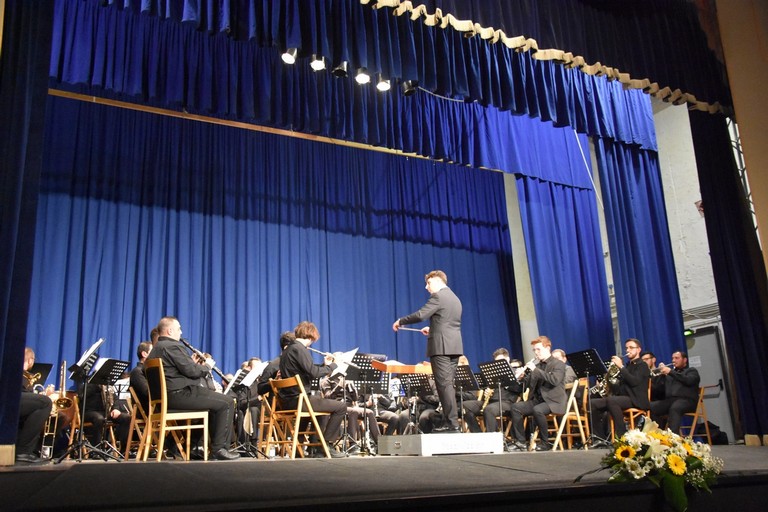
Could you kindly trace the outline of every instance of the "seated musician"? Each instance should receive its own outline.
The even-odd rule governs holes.
[[[380,433],[374,410],[368,407],[364,408],[359,404],[360,397],[354,382],[347,380],[343,374],[337,374],[332,376],[325,376],[320,381],[320,390],[324,398],[341,401],[347,405],[347,434],[357,443],[364,442],[359,433],[359,422],[361,418],[364,423],[363,428],[367,430],[374,444],[378,445]],[[347,454],[355,454],[360,452],[359,443],[349,448]],[[375,446],[366,447],[375,451]],[[338,357],[341,354],[334,354]]]
[[[373,409],[377,422],[386,424],[385,435],[396,435],[399,424],[399,418],[397,400],[393,399],[390,395],[382,394],[374,394],[365,396],[365,407]]]
[[[200,379],[205,374],[209,374],[216,363],[211,359],[207,359],[204,364],[196,364],[180,341],[182,332],[179,321],[174,317],[166,316],[161,319],[157,326],[159,338],[147,359],[158,358],[162,360],[166,383],[168,408],[180,410],[200,411],[204,410],[209,411],[209,426],[211,434],[211,454],[214,459],[221,460],[239,459],[239,454],[228,449],[232,438],[232,429],[234,414],[234,402],[228,397],[200,385]]]
[[[148,411],[149,403],[149,394],[148,385],[144,371],[144,363],[147,357],[152,350],[152,343],[147,341],[142,341],[137,348],[138,364],[130,371],[130,387],[134,392],[145,413],[145,415]]]
[[[656,356],[650,351],[643,351],[641,354],[641,359],[649,366],[651,378],[651,402],[665,399],[665,379],[660,377],[662,376],[660,369],[656,367],[657,360]]]
[[[697,370],[688,366],[688,358],[686,352],[678,351],[672,354],[672,367],[664,366],[659,368],[660,377],[663,381],[665,386],[665,399],[651,402],[651,418],[663,428],[667,428],[673,432],[678,433],[679,431],[683,414],[695,411],[697,406],[700,381],[700,376]]]
[[[280,374],[283,379],[297,376],[301,379],[306,391],[310,389],[311,380],[331,374],[337,366],[330,358],[326,357],[324,365],[315,365],[307,348],[321,336],[317,328],[312,322],[302,321],[294,330],[295,340],[289,342],[281,354],[279,368]],[[309,395],[310,404],[315,412],[327,412],[331,413],[323,429],[323,435],[328,445],[331,456],[335,458],[347,456],[331,446],[340,438],[340,427],[346,413],[346,405],[338,401],[324,398],[318,395]],[[285,407],[291,409],[297,405],[299,393],[296,388],[285,388],[280,390],[280,399]]]
[[[35,379],[29,372],[35,362],[35,352],[27,346],[24,353],[22,385],[19,412],[19,419],[18,432],[15,447],[15,458],[16,462],[34,463],[43,461],[36,453],[41,445],[41,437],[46,423],[51,413],[53,404],[50,398],[43,394],[35,393],[33,389]]]
[[[486,432],[496,432],[500,426],[496,417],[510,413],[512,404],[516,402],[522,392],[522,386],[518,381],[502,381],[500,402],[498,394],[498,386],[487,388],[481,391],[479,398],[472,400],[464,401],[464,419],[470,432],[482,432],[475,416],[482,414]],[[492,356],[494,361],[503,360],[511,365],[509,351],[503,347],[494,351]],[[518,368],[520,362],[516,360]]]
[[[593,443],[593,447],[607,446],[606,440],[608,425],[608,415],[613,418],[615,435],[618,440],[626,431],[623,410],[633,407],[644,410],[648,410],[650,406],[648,395],[648,387],[650,376],[650,371],[647,364],[643,362],[640,356],[642,348],[638,339],[630,338],[625,341],[626,354],[629,360],[625,366],[622,358],[618,356],[613,356],[610,363],[618,369],[618,382],[614,384],[609,383],[609,395],[591,400],[591,409],[593,433],[598,440]]]
[[[564,382],[566,386],[576,381],[577,377],[575,372],[572,367],[568,364],[566,355],[564,350],[560,349],[556,349],[552,351],[552,356],[566,364],[566,372]]]
[[[567,397],[564,386],[565,372],[565,364],[551,355],[551,342],[547,336],[540,336],[531,342],[534,354],[538,361],[535,365],[532,361],[519,370],[518,378],[522,378],[523,384],[529,388],[529,400],[514,403],[511,408],[512,422],[516,441],[508,448],[513,451],[523,451],[527,450],[523,421],[524,416],[533,416],[534,422],[539,429],[540,444],[536,446],[536,450],[543,451],[552,449],[548,439],[548,429],[547,414],[566,414]]]

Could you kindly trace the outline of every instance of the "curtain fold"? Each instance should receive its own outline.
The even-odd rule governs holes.
[[[92,1],[64,0],[58,3],[50,74],[57,86],[65,88],[72,84],[86,84],[88,94],[103,96],[105,90],[121,94],[127,101],[144,102],[167,108],[326,135],[409,151],[396,142],[413,141],[416,151],[425,156],[518,172],[512,167],[481,161],[468,162],[462,153],[442,155],[434,151],[430,132],[410,131],[400,121],[412,114],[410,105],[432,102],[450,102],[451,110],[460,108],[462,102],[423,98],[425,91],[406,99],[398,91],[396,77],[418,79],[422,87],[446,97],[475,102],[464,107],[473,110],[489,105],[499,111],[500,129],[504,129],[506,112],[549,120],[557,127],[572,126],[582,133],[611,138],[655,150],[656,144],[649,98],[639,90],[625,91],[620,83],[569,68],[475,38],[467,39],[457,32],[416,24],[401,16],[389,16],[367,9],[375,19],[363,24],[370,32],[389,36],[363,43],[348,34],[350,12],[361,7],[353,2],[331,3],[334,10],[325,19],[330,32],[310,37],[311,41],[327,37],[342,54],[327,56],[329,67],[360,53],[368,53],[367,68],[393,79],[393,90],[383,95],[372,85],[359,87],[352,78],[334,79],[329,69],[316,73],[309,68],[309,57],[322,47],[303,48],[296,65],[286,66],[279,57],[282,47],[263,47],[261,39],[237,42],[223,35],[210,36],[189,26],[124,10],[104,8]],[[472,136],[475,126],[460,127],[462,136],[451,141],[456,145],[465,136],[473,145],[481,142]],[[362,62],[350,60],[350,76]],[[427,127],[442,120],[425,117]],[[380,114],[370,119],[362,115],[371,111]],[[321,1],[316,9],[329,8]],[[641,115],[628,114],[640,108]]]
[[[608,233],[620,334],[623,339],[630,337],[640,339],[644,348],[658,354],[668,354],[685,348],[681,306],[670,240],[657,154],[604,139],[596,139],[595,145]]]
[[[715,15],[715,5],[681,0],[586,2],[579,0],[520,0],[513,2],[482,0],[380,0],[296,0],[276,2],[272,0],[223,0],[214,3],[191,0],[106,0],[115,7],[187,24],[198,30],[223,34],[239,40],[257,40],[261,44],[283,48],[300,48],[308,54],[317,53],[338,61],[351,59],[354,67],[365,66],[384,71],[390,77],[417,78],[412,67],[406,65],[405,74],[396,73],[398,67],[388,68],[377,49],[374,27],[383,19],[389,24],[398,25],[391,17],[404,21],[424,48],[406,45],[402,49],[409,53],[403,60],[417,62],[419,55],[436,56],[421,61],[419,79],[430,85],[437,79],[443,83],[450,73],[438,78],[433,71],[448,70],[435,65],[450,38],[439,37],[439,32],[452,33],[453,40],[478,39],[483,43],[515,49],[539,51],[538,58],[572,63],[586,73],[608,73],[635,88],[645,88],[653,83],[655,92],[664,97],[676,90],[701,109],[731,104],[720,47],[710,48],[709,42],[719,40],[716,24],[707,21]]]
[[[35,242],[34,231],[39,182],[42,165],[43,131],[48,64],[50,57],[50,37],[54,8],[52,0],[35,2],[4,2],[4,24],[2,32],[2,56],[0,63],[0,130],[0,241],[0,446],[15,443],[19,418],[19,402],[25,343],[32,340],[27,337],[26,321],[32,274],[31,260]],[[47,355],[40,353],[37,358],[44,360]]]
[[[518,175],[516,180],[535,309],[540,334],[549,336],[555,346],[569,352],[594,348],[604,356],[615,353],[605,270],[594,191],[568,187]]]
[[[464,304],[463,330],[469,359],[482,362],[500,344],[520,345],[516,304],[502,174],[357,149],[247,131],[50,97],[29,322],[30,335],[50,359],[71,359],[100,336],[107,338],[106,354],[131,360],[136,347],[163,314],[179,315],[188,338],[213,355],[224,369],[235,369],[246,356],[271,357],[279,353],[278,334],[307,318],[320,325],[322,350],[347,350],[355,347],[405,361],[422,361],[426,345],[422,335],[393,333],[390,326],[396,317],[417,309],[428,299],[422,280],[427,271],[442,267]]]
[[[720,312],[725,336],[725,344],[738,394],[737,403],[742,433],[764,435],[768,432],[768,376],[764,370],[768,364],[768,286],[765,268],[749,205],[736,166],[725,119],[721,116],[709,116],[691,112],[690,117],[698,173],[704,207],[707,232]]]

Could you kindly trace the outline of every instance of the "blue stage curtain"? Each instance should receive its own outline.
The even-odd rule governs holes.
[[[670,240],[657,154],[604,139],[597,139],[595,143],[610,249],[620,333],[622,338],[634,337],[640,340],[644,348],[662,356],[684,347],[682,312]]]
[[[588,64],[599,62],[630,74],[635,79],[647,78],[666,87],[693,94],[699,101],[731,105],[724,66],[707,41],[718,37],[713,8],[686,0],[618,0],[591,2],[580,0],[517,0],[513,2],[484,0],[419,0],[404,2],[365,0],[223,0],[214,3],[197,0],[106,0],[117,7],[187,24],[199,30],[223,34],[239,40],[257,40],[260,44],[302,49],[306,54],[317,53],[339,60],[351,60],[352,64],[384,71],[390,77],[418,78],[428,84],[440,73],[439,82],[458,80],[460,91],[468,86],[463,70],[442,58],[466,39],[461,31],[474,31],[477,26],[502,32],[508,37],[532,38],[540,49],[554,48],[585,58]],[[405,44],[395,39],[392,45],[381,45],[383,38],[392,37],[402,30],[413,35],[413,43]],[[402,65],[390,66],[389,51],[403,51]],[[423,44],[436,56],[416,64],[419,55],[424,55]],[[458,19],[444,29],[425,25],[429,23],[447,24],[449,15]],[[398,17],[390,6],[410,4]],[[452,32],[451,37],[440,37],[439,32]],[[483,37],[499,37],[497,33]]]
[[[113,8],[104,8],[92,1],[66,0],[58,2],[52,46],[51,78],[64,89],[69,84],[86,84],[82,92],[102,96],[105,89],[123,95],[125,100],[267,125],[394,148],[476,166],[481,165],[517,172],[513,165],[494,166],[482,160],[482,152],[471,161],[459,150],[445,154],[434,147],[432,125],[457,127],[438,134],[457,147],[463,139],[473,149],[483,139],[473,135],[478,122],[466,127],[462,122],[467,114],[476,117],[482,106],[491,106],[501,111],[536,117],[560,127],[573,126],[577,131],[656,149],[655,134],[649,99],[641,90],[624,90],[622,84],[566,67],[475,38],[467,39],[459,32],[432,27],[370,9],[355,14],[362,7],[352,2],[308,2],[325,23],[323,32],[313,35],[309,43],[321,45],[310,49],[303,47],[296,65],[285,66],[268,36],[238,42],[220,34],[211,36],[194,30],[193,26]],[[350,60],[350,73],[364,62],[371,73],[381,71],[387,77],[417,78],[423,88],[441,95],[477,103],[460,108],[462,102],[424,99],[425,91],[404,99],[393,82],[393,90],[381,95],[372,84],[362,88],[351,78],[335,79],[328,70],[316,73],[309,68],[310,54],[329,50],[329,66],[359,54],[358,61]],[[374,17],[364,23],[353,24],[357,15]],[[283,21],[281,17],[270,30],[278,31]],[[353,29],[367,30],[363,39]],[[315,41],[331,41],[328,49]]]
[[[561,348],[568,352],[595,348],[604,356],[615,353],[603,253],[594,191],[569,187],[522,176],[517,176],[517,187],[535,308],[540,333],[549,336],[555,348]]]
[[[488,360],[495,347],[520,345],[503,180],[500,173],[166,117],[50,97],[46,127],[45,168],[42,181],[29,321],[30,338],[49,360],[72,359],[99,336],[108,339],[102,354],[132,360],[135,348],[164,313],[178,315],[188,339],[215,356],[222,369],[234,371],[247,356],[272,357],[278,353],[278,335],[306,318],[317,323],[322,334],[318,348],[382,353],[408,363],[425,358],[425,338],[417,333],[392,333],[391,324],[398,316],[417,310],[427,299],[423,277],[427,271],[441,267],[464,304],[463,330],[467,354],[473,362]]]
[[[711,116],[691,111],[690,118],[697,166],[705,214],[707,232],[730,369],[737,388],[740,429],[743,434],[768,435],[768,374],[765,370],[768,366],[768,286],[763,256],[753,222],[751,208],[747,201],[736,165],[725,119],[721,116]]]
[[[39,182],[42,165],[43,129],[47,78],[50,53],[50,33],[53,20],[53,1],[39,1],[35,2],[4,2],[4,26],[2,32],[2,58],[0,62],[0,186],[0,445],[10,445],[16,442],[19,419],[19,403],[25,345],[28,341],[26,325],[35,238],[34,231]],[[47,353],[38,353],[38,361],[47,361]]]

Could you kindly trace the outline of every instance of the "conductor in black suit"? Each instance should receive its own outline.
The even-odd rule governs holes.
[[[429,319],[430,325],[420,330],[427,338],[427,355],[430,359],[439,398],[442,405],[445,424],[432,432],[459,432],[458,415],[454,386],[454,380],[459,358],[463,351],[461,328],[462,303],[447,285],[447,276],[442,270],[435,270],[428,273],[425,277],[427,291],[432,295],[424,306],[416,312],[396,320],[393,325],[393,330],[398,331],[401,325],[413,324]]]

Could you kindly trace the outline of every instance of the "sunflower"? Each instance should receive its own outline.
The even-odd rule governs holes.
[[[682,444],[687,453],[688,456],[693,456],[694,454],[692,446],[687,442],[683,442]]]
[[[649,436],[653,438],[658,440],[661,444],[668,447],[672,445],[672,444],[668,436],[667,436],[661,432],[657,431],[653,432],[648,433]]]
[[[679,456],[675,454],[671,454],[667,457],[667,461],[670,471],[674,474],[679,476],[684,474],[686,469],[686,465],[684,460]]]
[[[635,449],[629,445],[623,445],[616,449],[615,456],[617,460],[622,461],[628,458],[634,457],[636,453]]]

